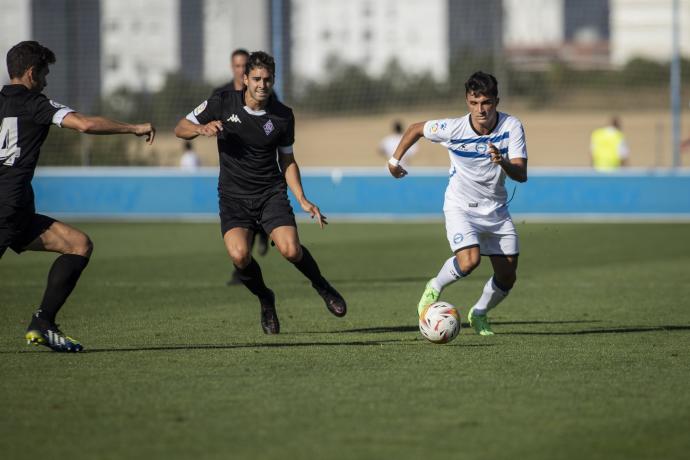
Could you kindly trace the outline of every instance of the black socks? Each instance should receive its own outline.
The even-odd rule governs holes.
[[[55,260],[49,272],[46,289],[37,316],[54,324],[56,315],[76,285],[82,272],[89,262],[89,258],[84,256],[69,254],[63,254]]]
[[[328,285],[328,283],[322,275],[316,262],[305,246],[301,246],[303,255],[301,260],[292,264],[311,281],[314,287],[324,287]]]
[[[238,279],[255,295],[260,299],[265,299],[270,296],[271,292],[267,287],[264,282],[261,269],[257,262],[252,258],[250,263],[245,268],[241,269],[235,266],[238,274]]]

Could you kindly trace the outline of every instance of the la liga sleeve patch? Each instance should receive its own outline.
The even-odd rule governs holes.
[[[208,104],[208,101],[204,101],[198,106],[194,109],[193,113],[196,117],[197,116],[203,112],[206,108]]]

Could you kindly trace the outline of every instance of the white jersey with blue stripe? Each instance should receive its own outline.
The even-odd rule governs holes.
[[[446,200],[451,199],[473,214],[488,215],[506,206],[507,194],[504,183],[506,175],[502,168],[490,162],[489,143],[494,144],[507,159],[520,158],[527,158],[524,128],[518,119],[506,113],[498,112],[497,126],[488,135],[479,135],[472,126],[469,113],[461,118],[432,120],[426,122],[424,126],[424,137],[447,148],[449,153],[451,163],[449,183],[446,194]]]

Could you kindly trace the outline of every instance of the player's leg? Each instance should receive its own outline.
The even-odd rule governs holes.
[[[482,246],[490,257],[494,273],[486,283],[479,299],[470,310],[468,316],[470,323],[477,333],[481,335],[493,335],[487,316],[488,312],[495,307],[507,297],[516,280],[518,261],[519,247],[517,234],[511,220],[508,218],[491,233],[487,234]]]
[[[506,298],[515,283],[518,263],[518,256],[494,255],[490,257],[494,272],[493,276],[489,279],[485,285],[481,296],[474,307],[477,314],[484,315],[494,308]]]
[[[75,340],[64,335],[55,324],[57,314],[73,291],[83,271],[88,264],[93,249],[93,245],[88,235],[73,227],[45,216],[35,214],[29,230],[47,227],[43,232],[28,244],[19,250],[42,251],[55,252],[61,254],[54,262],[49,272],[46,286],[41,304],[34,315],[27,330],[26,337],[28,342],[45,345],[56,351],[62,351],[73,352],[82,350],[82,346]]]
[[[476,229],[473,223],[462,210],[446,207],[445,211],[447,239],[454,255],[446,260],[436,276],[427,282],[425,289],[418,303],[418,315],[423,311],[425,306],[438,300],[444,288],[464,277],[469,275],[480,263],[481,259]]]
[[[234,227],[226,231],[223,236],[226,249],[235,267],[239,279],[259,300],[261,307],[261,324],[265,334],[279,334],[280,327],[278,318],[275,308],[275,295],[265,284],[260,266],[251,255],[251,247],[254,231],[248,228]]]
[[[259,255],[264,256],[267,254],[269,246],[268,238],[268,234],[262,228],[257,231],[255,236],[255,240],[258,240],[257,250]]]
[[[258,239],[258,251],[259,255],[264,256],[267,254],[268,248],[268,237],[263,228],[259,228],[254,232],[250,249],[252,253]],[[239,273],[237,269],[233,269],[231,276],[226,283],[227,286],[231,286],[235,285],[242,284],[242,282],[239,278]]]
[[[272,229],[270,235],[280,253],[289,261],[306,277],[311,281],[313,287],[323,299],[328,310],[334,315],[340,317],[344,316],[347,312],[347,306],[343,297],[330,284],[323,276],[320,271],[319,266],[307,248],[301,245],[296,226],[284,225]]]
[[[303,274],[311,281],[313,287],[323,299],[328,310],[337,317],[345,316],[347,309],[346,301],[330,284],[322,275],[318,265],[307,248],[301,245],[298,234],[293,210],[285,190],[282,190],[268,197],[263,205],[260,222],[265,232],[269,235],[281,254],[288,260]]]

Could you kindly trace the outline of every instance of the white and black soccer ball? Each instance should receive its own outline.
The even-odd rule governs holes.
[[[422,312],[419,319],[419,328],[422,335],[428,340],[433,343],[440,344],[447,343],[456,338],[461,329],[460,315],[454,306],[446,302],[438,301],[427,305]]]

